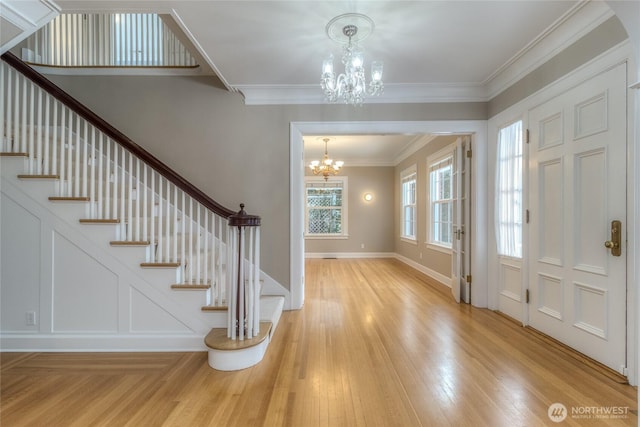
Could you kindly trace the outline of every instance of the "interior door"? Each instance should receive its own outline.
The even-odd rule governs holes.
[[[470,150],[470,137],[465,136],[458,138],[454,152],[453,167],[452,173],[454,197],[453,209],[452,242],[452,294],[456,302],[470,302],[469,285],[467,281],[470,260],[468,253],[470,235],[467,224],[470,200],[468,196],[470,185],[469,161],[467,155]]]
[[[531,326],[555,338],[623,374],[626,364],[626,239],[620,238],[618,251],[605,246],[605,242],[612,242],[612,227],[624,237],[626,222],[626,64],[621,64],[540,105],[529,112],[530,143],[530,252],[529,284],[530,288],[529,321]],[[620,221],[621,225],[611,227],[614,220]]]

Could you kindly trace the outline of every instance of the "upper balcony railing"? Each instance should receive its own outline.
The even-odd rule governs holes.
[[[35,65],[59,67],[90,67],[94,68],[127,67],[194,68],[199,66],[187,48],[167,26],[160,15],[148,13],[123,13],[119,14],[62,14],[28,38],[26,49],[23,49],[22,60]]]

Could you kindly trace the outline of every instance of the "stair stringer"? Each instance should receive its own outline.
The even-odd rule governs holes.
[[[86,207],[81,204],[61,204],[49,202],[44,194],[50,194],[55,184],[39,182],[23,182],[17,178],[22,162],[18,159],[2,158],[2,195],[38,219],[41,225],[42,242],[51,245],[51,250],[40,247],[40,283],[30,285],[36,286],[40,297],[39,301],[11,301],[11,304],[23,305],[36,312],[37,326],[20,325],[20,320],[3,318],[0,327],[0,344],[4,351],[72,351],[76,350],[125,351],[200,350],[204,349],[202,337],[213,327],[224,327],[226,323],[226,312],[201,312],[199,300],[194,304],[193,293],[171,291],[170,286],[173,278],[177,277],[177,269],[170,271],[150,271],[141,269],[138,264],[144,260],[144,248],[112,248],[105,238],[108,226],[89,226],[80,224],[78,220],[84,216]],[[62,330],[56,328],[56,321],[61,316],[57,311],[54,286],[55,258],[52,242],[55,236],[62,236],[89,258],[95,261],[117,277],[117,306],[99,308],[117,311],[117,326],[97,330],[83,331],[82,319],[78,319],[76,328],[67,326]],[[152,331],[136,331],[133,326],[132,288],[150,300],[157,309],[174,319],[177,325],[183,325],[182,330]],[[12,260],[6,250],[0,253],[2,265],[10,270]],[[3,292],[13,284],[1,282]],[[131,252],[136,249],[141,252],[136,258]],[[78,281],[89,280],[85,277],[78,277]],[[28,268],[29,259],[23,268]]]

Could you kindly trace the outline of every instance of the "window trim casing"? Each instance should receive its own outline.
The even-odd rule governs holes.
[[[349,238],[348,229],[348,176],[336,176],[330,177],[325,181],[323,177],[309,176],[305,176],[304,181],[304,238],[311,240],[334,240],[347,239]],[[307,184],[310,182],[324,183],[333,182],[338,181],[342,182],[343,195],[342,198],[342,221],[341,228],[342,232],[339,234],[312,234],[308,233],[309,221],[307,198]]]
[[[418,237],[418,193],[417,187],[418,181],[418,171],[417,164],[414,164],[401,171],[400,176],[400,189],[401,193],[400,208],[401,209],[400,216],[400,240],[417,245]],[[404,214],[405,210],[404,191],[404,187],[405,179],[414,175],[415,187],[414,202],[413,206],[414,212],[414,233],[413,237],[404,234],[405,219]]]
[[[453,241],[448,245],[433,239],[433,224],[432,220],[433,212],[431,188],[431,167],[436,164],[445,160],[451,157],[451,164],[453,168],[456,144],[452,143],[427,157],[426,171],[427,173],[427,207],[426,211],[427,221],[426,240],[425,245],[431,249],[441,252],[449,254],[453,253]],[[451,192],[452,198],[450,199],[451,203],[455,202],[453,198],[453,182],[451,179]],[[452,169],[451,177],[453,178],[453,171]],[[453,218],[451,218],[452,224],[453,222]]]

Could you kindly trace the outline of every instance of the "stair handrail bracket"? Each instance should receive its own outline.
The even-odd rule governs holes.
[[[227,335],[229,339],[236,340],[252,339],[260,333],[260,230],[261,220],[259,216],[247,214],[244,209],[245,205],[241,202],[240,211],[228,217],[228,230],[227,247],[229,264],[228,268],[227,293],[229,300],[227,315],[228,319]]]

